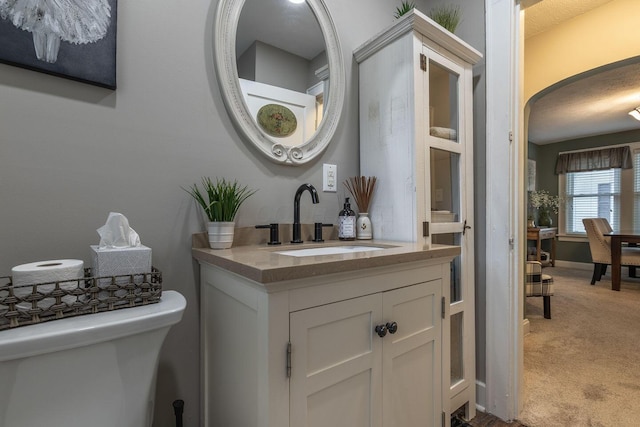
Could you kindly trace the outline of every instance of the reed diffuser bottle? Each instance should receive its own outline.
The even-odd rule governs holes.
[[[352,177],[343,183],[355,199],[358,210],[358,217],[356,223],[356,238],[362,240],[368,240],[373,238],[371,222],[369,216],[369,207],[372,199],[376,181],[376,177],[367,177],[362,176],[358,177]]]

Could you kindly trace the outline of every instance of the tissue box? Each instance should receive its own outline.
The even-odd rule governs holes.
[[[147,273],[151,272],[152,253],[151,248],[141,245],[141,246],[125,248],[101,248],[97,245],[91,245],[92,261],[92,275],[95,277],[112,276]],[[122,278],[125,282],[128,280]]]

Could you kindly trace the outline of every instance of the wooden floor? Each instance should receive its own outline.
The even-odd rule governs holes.
[[[456,422],[452,421],[451,427],[467,427],[467,426],[474,427],[526,427],[525,425],[515,421],[508,423],[492,415],[481,412],[477,412],[475,418],[468,422],[464,424],[460,424],[456,426]]]

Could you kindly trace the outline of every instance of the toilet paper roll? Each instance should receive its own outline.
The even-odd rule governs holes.
[[[77,286],[77,279],[84,277],[84,264],[82,260],[66,259],[60,260],[52,260],[42,261],[19,265],[12,268],[12,282],[14,286],[41,284],[42,283],[60,282],[61,289],[68,290],[74,290]],[[20,298],[24,298],[32,292],[32,287],[26,286],[21,288],[14,288],[15,295]],[[50,307],[56,301],[52,298],[47,298],[39,302],[39,307],[44,308]],[[55,288],[55,284],[38,287],[39,291],[43,293],[52,292]],[[73,296],[65,296],[62,301],[70,303],[77,299]],[[19,307],[25,307],[21,303]],[[65,284],[64,281],[70,281]]]

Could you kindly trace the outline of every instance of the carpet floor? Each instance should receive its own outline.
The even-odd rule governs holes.
[[[530,323],[530,333],[524,337],[524,402],[519,421],[528,427],[584,426],[599,427],[640,425],[640,303],[640,279],[627,278],[625,268],[620,292],[611,291],[610,272],[594,286],[590,285],[591,271],[546,266],[544,272],[553,276],[555,288],[551,303],[551,319],[544,319],[542,298],[526,298],[525,311]]]

